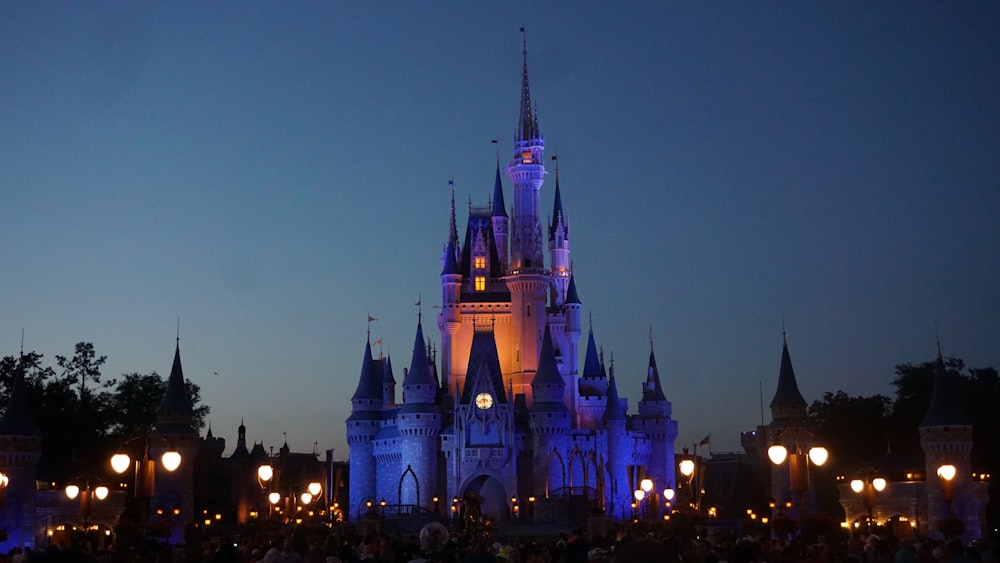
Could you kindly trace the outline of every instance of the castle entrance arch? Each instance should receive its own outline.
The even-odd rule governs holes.
[[[489,474],[479,474],[467,480],[461,490],[463,499],[474,496],[478,500],[480,514],[484,518],[491,518],[496,521],[508,519],[510,514],[509,495],[505,486],[497,477]]]

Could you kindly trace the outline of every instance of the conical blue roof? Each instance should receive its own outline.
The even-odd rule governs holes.
[[[492,202],[492,217],[509,217],[505,208],[505,203],[503,193],[499,163],[498,163],[496,171],[494,188]]]
[[[647,379],[643,389],[642,401],[666,401],[658,371],[655,358],[655,354],[651,346],[647,374]]]
[[[352,401],[361,400],[382,401],[382,390],[381,386],[382,378],[382,373],[376,373],[373,367],[373,361],[370,340],[366,345],[361,373],[356,391],[352,397]]]
[[[596,344],[592,328],[589,331],[588,341],[585,356],[585,360],[582,375],[583,377],[592,378],[604,378],[604,371],[600,361]]]
[[[430,368],[422,328],[422,323],[418,320],[413,352],[410,367],[404,379],[403,384],[404,387],[414,385],[429,385],[436,386],[436,382]]]
[[[581,303],[577,290],[575,280],[575,276],[571,275],[566,297],[565,304],[569,304],[580,305]]]
[[[770,404],[770,408],[785,408],[794,407],[804,409],[808,406],[799,390],[787,346],[787,341],[783,345],[778,384],[775,394]]]
[[[526,43],[525,39],[523,50],[523,72],[517,138],[518,141],[528,141],[538,139],[541,137],[538,125],[537,117],[531,103],[527,64]]]
[[[566,227],[567,223],[566,217],[564,213],[561,197],[561,192],[559,178],[557,169],[553,210],[549,227],[549,240],[553,240],[555,238],[556,230],[560,224]]]
[[[167,383],[166,391],[157,410],[156,431],[160,434],[189,434],[195,432],[192,426],[193,420],[193,409],[191,401],[187,394],[186,386],[179,351],[179,338],[178,338],[170,374]]]
[[[609,379],[609,386],[605,411],[602,417],[602,422],[622,421],[626,421],[626,412],[621,403],[612,367],[612,373]]]
[[[3,415],[0,419],[0,436],[41,436],[41,432],[35,421],[30,408],[30,400],[24,378],[23,369],[20,365],[15,372],[13,386],[7,407]]]
[[[532,382],[532,385],[551,384],[565,385],[556,362],[550,327],[546,323],[539,359],[538,368]]]
[[[449,241],[446,247],[443,267],[441,275],[452,275],[459,274],[460,270],[457,257],[457,247],[456,249],[457,242],[453,241]]]
[[[946,370],[943,359],[939,353],[936,361],[933,380],[933,385],[930,404],[919,427],[956,426],[962,426],[971,425],[971,421],[961,408],[957,399],[955,376]]]
[[[473,401],[475,389],[487,389],[493,394],[496,401],[500,403],[507,403],[506,393],[503,387],[503,382],[495,335],[492,331],[480,331],[474,332],[470,351],[466,377],[462,391],[461,403],[469,404]],[[488,381],[480,381],[484,379]]]

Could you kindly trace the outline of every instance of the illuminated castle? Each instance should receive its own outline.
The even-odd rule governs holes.
[[[398,403],[390,358],[373,358],[370,342],[366,345],[360,377],[346,424],[350,448],[349,519],[362,517],[369,501],[409,510],[414,506],[448,515],[454,500],[475,493],[481,500],[483,513],[502,519],[528,507],[529,497],[543,504],[583,498],[613,518],[630,517],[633,492],[639,476],[653,478],[655,491],[674,485],[674,443],[678,430],[662,388],[652,349],[637,415],[627,416],[627,401],[619,396],[611,363],[610,379],[590,328],[582,368],[580,364],[581,304],[570,262],[571,228],[563,207],[557,169],[551,220],[547,227],[548,267],[539,198],[547,172],[543,161],[544,141],[530,96],[525,49],[519,117],[512,157],[504,172],[513,186],[513,207],[507,212],[499,162],[489,205],[470,208],[464,236],[460,241],[452,195],[450,229],[442,260],[442,303],[437,322],[440,333],[440,374],[419,320],[409,369],[403,372],[402,401]]]

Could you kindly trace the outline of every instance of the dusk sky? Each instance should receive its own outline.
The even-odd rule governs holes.
[[[301,451],[335,449],[335,459],[347,459],[345,421],[361,367],[368,318],[401,382],[414,339],[418,298],[423,302],[425,333],[438,344],[436,320],[452,178],[462,223],[469,203],[484,205],[491,194],[498,145],[502,163],[510,159],[520,91],[522,26],[526,28],[531,91],[549,156],[558,154],[563,202],[572,227],[572,256],[580,299],[634,414],[648,358],[650,325],[663,386],[680,426],[677,451],[711,433],[713,450],[737,450],[741,431],[755,428],[776,387],[784,324],[800,388],[808,402],[839,388],[852,395],[892,394],[893,365],[934,359],[936,323],[943,351],[979,368],[1000,363],[1000,2],[977,2],[31,2],[1,1],[0,11],[0,236],[4,267],[0,279],[0,355],[17,355],[21,340],[51,363],[84,340],[108,357],[103,376],[170,371],[178,319],[184,375],[200,385],[214,434],[226,438],[229,455],[242,418],[250,441]],[[540,193],[546,215],[552,207],[554,173]]]

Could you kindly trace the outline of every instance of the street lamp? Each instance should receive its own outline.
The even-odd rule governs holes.
[[[140,525],[145,526],[148,515],[149,503],[154,494],[156,460],[149,459],[149,445],[147,440],[142,459],[134,461],[134,496],[142,500],[141,506]],[[179,468],[183,458],[180,453],[173,449],[167,449],[160,457],[160,464],[167,472],[172,472]],[[110,462],[112,469],[118,474],[124,474],[132,464],[132,458],[127,453],[116,453],[111,457]]]
[[[854,479],[849,484],[852,491],[862,495],[864,505],[867,511],[868,519],[870,524],[873,517],[873,511],[876,504],[876,492],[882,492],[887,487],[887,483],[884,478],[879,477],[872,479]]]
[[[109,489],[105,486],[99,486],[92,489],[89,482],[85,489],[81,489],[78,485],[74,484],[67,485],[64,491],[66,496],[71,500],[75,500],[79,497],[79,512],[83,520],[84,529],[87,530],[89,523],[89,517],[92,512],[92,502],[94,498],[100,501],[105,500],[109,494]]]
[[[683,458],[679,464],[679,470],[682,476],[686,478],[687,484],[689,506],[693,507],[696,511],[700,511],[700,496],[697,487],[701,486],[697,482],[697,468],[695,460],[690,458]]]
[[[954,480],[957,475],[957,470],[955,466],[951,464],[944,464],[938,467],[937,472],[940,481],[942,497],[946,501],[949,515],[952,515],[952,503],[955,498],[955,484]]]
[[[0,472],[0,507],[2,509],[5,495],[5,491],[9,483],[9,477],[6,473]]]
[[[809,488],[809,463],[819,466],[824,465],[828,459],[829,453],[825,447],[817,446],[810,448],[808,452],[804,452],[797,446],[795,452],[789,452],[787,448],[779,443],[769,447],[767,452],[770,460],[775,466],[781,465],[788,459],[789,479],[790,489],[797,494],[799,505],[799,511],[800,529],[804,514],[803,498],[805,493]],[[790,502],[786,501],[786,507],[790,506]]]
[[[273,466],[267,463],[264,463],[257,467],[257,477],[259,486],[261,487],[262,493],[269,502],[268,493],[269,487],[275,475],[275,471]],[[272,507],[276,503],[268,502],[268,516],[270,516]]]

